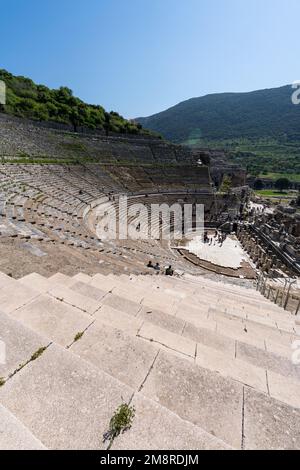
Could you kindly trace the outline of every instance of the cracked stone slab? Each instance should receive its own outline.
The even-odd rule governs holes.
[[[66,287],[72,286],[74,283],[74,279],[70,278],[70,277],[59,272],[48,278],[52,286],[61,285],[65,286]]]
[[[85,330],[92,322],[91,316],[77,309],[55,299],[46,294],[40,296],[25,306],[11,313],[12,316],[36,332],[54,341],[63,346],[66,346],[72,343],[76,334]]]
[[[144,342],[135,337],[130,336],[118,329],[99,323],[97,320],[85,333],[80,340],[72,345],[70,350],[82,358],[93,364],[132,388],[137,389],[142,383],[151,367],[157,353],[157,349],[150,344]]]
[[[36,333],[8,315],[0,312],[0,339],[5,345],[5,363],[0,363],[0,377],[6,378],[22,365],[28,361],[37,350],[48,345],[50,340]]]
[[[159,292],[154,291],[150,293],[149,294],[149,290],[146,295],[144,297],[142,301],[142,305],[155,309],[160,310],[168,314],[174,315],[176,311],[178,303],[178,301],[170,298]]]
[[[287,405],[273,398],[249,388],[245,388],[244,434],[245,438],[243,447],[247,450],[300,450],[300,410]]]
[[[77,274],[71,278],[77,282],[81,282],[87,284],[89,284],[93,278],[88,275],[80,272],[81,273],[77,273]]]
[[[0,403],[0,450],[42,450],[46,449],[44,445],[12,414],[4,407]]]
[[[293,364],[291,359],[293,350],[291,348],[290,359],[281,356],[277,354],[259,349],[253,346],[237,342],[237,357],[247,362],[256,366],[261,367],[268,370],[286,377],[300,381],[300,367]]]
[[[293,351],[292,346],[292,340],[291,338],[290,344],[281,344],[278,342],[271,341],[267,340],[265,341],[266,347],[266,351],[273,353],[276,355],[287,358],[289,360],[291,360],[292,355]]]
[[[265,370],[259,367],[254,366],[238,359],[229,357],[223,354],[222,352],[199,343],[197,345],[197,352],[196,363],[200,366],[219,373],[225,377],[231,378],[246,385],[250,386],[265,393],[268,393],[266,374]]]
[[[93,317],[101,322],[115,328],[120,329],[127,334],[135,336],[137,334],[143,323],[143,320],[114,309],[110,306],[104,305],[101,309],[97,311]]]
[[[184,330],[183,335],[185,337],[193,340],[203,345],[208,347],[213,348],[221,352],[226,356],[233,359],[235,356],[235,341],[231,338],[226,337],[219,334],[210,330],[203,328],[198,328],[191,324],[187,324]]]
[[[242,431],[241,425],[242,421],[243,386],[235,381],[225,378],[214,372],[209,371],[185,360],[161,351],[142,389],[142,393],[175,413],[183,419],[201,428],[235,448],[240,448]]]
[[[98,302],[102,300],[105,296],[106,292],[92,286],[81,281],[76,281],[75,284],[70,287],[71,290],[85,296]]]
[[[239,322],[235,322],[234,320],[229,320],[226,322],[223,320],[217,322],[217,332],[220,334],[241,342],[249,344],[263,350],[265,347],[264,337],[262,335],[261,337],[248,331],[247,324],[243,324]]]
[[[134,391],[65,349],[53,344],[35,361],[30,363],[3,386],[0,390],[0,402],[7,408],[39,439],[50,449],[64,449],[68,450],[93,449],[97,450],[106,448],[107,444],[102,443],[103,433],[107,431],[110,419],[115,411],[122,402],[127,402]]]
[[[48,294],[53,297],[62,302],[77,308],[91,315],[93,314],[100,308],[101,304],[100,302],[90,298],[66,287],[58,285],[48,290]]]
[[[181,336],[177,335],[155,325],[148,322],[145,322],[142,326],[138,334],[142,338],[146,339],[152,342],[160,344],[170,349],[194,358],[196,349],[196,343],[193,341],[185,338]]]
[[[172,315],[167,314],[161,311],[149,308],[143,306],[137,316],[137,318],[140,318],[155,325],[165,329],[173,333],[180,335],[183,330],[185,325],[185,321]]]
[[[103,305],[106,305],[111,307],[117,310],[121,310],[121,311],[133,316],[136,316],[139,311],[140,311],[141,307],[142,306],[138,303],[119,296],[112,293],[108,293],[106,297],[103,300]]]
[[[31,273],[19,279],[18,282],[19,283],[30,288],[34,288],[36,290],[41,293],[46,293],[51,286],[51,284],[48,279],[44,277],[37,273]]]
[[[176,318],[179,318],[187,322],[192,324],[196,327],[203,328],[208,330],[215,331],[217,325],[215,321],[207,318],[207,312],[203,313],[200,309],[193,307],[179,306],[176,312]]]
[[[115,288],[117,285],[117,281],[109,279],[109,278],[100,274],[96,274],[90,281],[90,285],[105,291],[108,292]]]
[[[268,382],[270,391],[270,395],[275,398],[296,408],[300,408],[300,397],[299,388],[300,384],[299,381],[294,379],[285,377],[272,371],[268,371]]]
[[[27,287],[20,284],[15,280],[11,280],[11,283],[4,285],[6,286],[0,289],[0,303],[1,311],[8,314],[12,312],[20,307],[29,303],[33,299],[39,296],[39,292]]]
[[[135,417],[133,421],[131,429],[118,437],[114,442],[111,450],[126,450],[130,449],[139,450],[228,450],[232,448],[222,441],[189,422],[182,419],[174,413],[151,400],[146,398],[140,394],[136,394],[131,404],[135,409]]]

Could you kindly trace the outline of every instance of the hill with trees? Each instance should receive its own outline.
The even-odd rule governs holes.
[[[31,79],[21,76],[15,76],[5,70],[0,70],[0,80],[4,81],[6,86],[6,105],[0,105],[0,111],[9,114],[20,117],[34,120],[61,123],[71,125],[75,131],[80,127],[86,127],[92,129],[110,132],[133,134],[149,134],[149,132],[143,129],[141,124],[135,123],[127,120],[114,111],[108,112],[100,105],[87,104],[80,99],[74,96],[72,90],[63,86],[58,89],[51,89],[43,85],[35,84]]]
[[[251,174],[258,175],[286,174],[299,180],[300,170],[300,105],[293,104],[291,98],[294,91],[290,85],[284,87],[262,90],[246,93],[231,93],[213,94],[185,101],[167,110],[149,117],[137,119],[143,126],[160,133],[166,138],[176,143],[181,143],[196,147],[222,148],[228,151],[232,160],[246,167]]]

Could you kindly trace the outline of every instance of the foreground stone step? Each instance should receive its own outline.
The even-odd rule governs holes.
[[[25,306],[11,312],[12,317],[21,322],[36,332],[61,345],[66,346],[71,344],[77,334],[85,330],[93,321],[90,315],[80,310],[54,298],[45,293]]]
[[[206,369],[220,373],[223,377],[227,377],[254,388],[267,394],[268,392],[268,388],[266,370],[260,367],[257,367],[244,361],[234,358],[230,358],[220,351],[198,343],[197,348],[196,364]]]
[[[11,413],[4,407],[0,403],[0,450],[42,450],[46,449],[44,445]]]
[[[50,449],[102,449],[106,447],[102,442],[102,435],[108,428],[109,422],[114,412],[123,401],[128,402],[132,394],[132,390],[73,354],[53,344],[35,361],[29,364],[5,384],[0,390],[0,403],[10,410],[28,429]]]
[[[91,315],[95,313],[101,306],[101,302],[87,296],[81,294],[74,290],[67,288],[63,286],[56,286],[48,290],[48,295],[66,304],[76,308],[82,311]]]
[[[9,315],[0,312],[0,339],[5,345],[5,359],[4,363],[0,363],[0,378],[5,380],[18,369],[28,362],[33,355],[40,349],[45,347],[49,344],[49,340],[26,327],[21,323],[17,321]]]
[[[150,369],[157,354],[157,349],[150,344],[145,343],[134,336],[130,336],[121,330],[97,321],[85,332],[85,333],[78,341],[73,344],[70,350],[79,356],[136,390],[138,390],[145,379]]]
[[[261,449],[272,450],[300,450],[300,410],[289,406],[263,394],[257,392],[250,388],[245,388],[244,393],[244,431],[243,448],[246,450],[257,450]]]
[[[182,330],[185,337],[194,340],[199,343],[199,348],[203,345],[223,352],[224,360],[228,359],[227,365],[233,359],[237,353],[235,340],[214,331],[209,331],[208,326],[215,330],[216,323],[209,324],[209,322],[204,321],[205,328],[203,328],[203,319],[199,315],[198,309],[194,309],[194,315],[198,322],[200,318],[202,327],[194,327],[192,323],[186,323],[180,319],[159,311],[154,311],[156,315],[152,315],[153,311],[143,307],[141,313],[135,314],[140,310],[140,305],[131,301],[119,297],[112,294],[107,294],[103,302],[104,305],[114,306],[112,314],[119,317],[122,310],[129,314],[163,328],[163,330],[169,330],[169,325],[172,331],[181,335]],[[267,369],[284,375],[289,376],[290,364],[283,358],[277,356],[277,361],[283,361],[280,370],[276,365],[276,357],[265,351],[265,343],[262,338],[259,342],[256,335],[260,332],[256,331],[253,335],[255,339],[255,344],[259,343],[261,350],[241,341],[237,343],[248,352],[241,357],[238,351],[238,360],[233,362],[237,370],[237,376],[234,368],[227,367],[223,369],[221,360],[220,366],[220,370],[233,371],[232,378],[239,380],[250,385],[255,384],[257,375],[264,378],[258,380],[258,389],[265,391],[265,375]],[[180,344],[185,340],[176,337],[172,342],[170,332],[158,330],[144,335],[143,327],[139,335],[145,339],[152,340],[161,345],[185,354],[186,350],[180,348]],[[242,322],[238,322],[235,328],[234,332],[237,337],[246,341],[251,337],[251,330],[249,335],[248,326]],[[248,375],[246,374],[240,374],[241,370],[239,370],[240,359],[248,364]],[[84,283],[80,283],[86,290],[87,294],[91,288],[94,295],[98,295],[99,290]],[[260,353],[269,358],[269,363],[265,362],[260,365],[259,358]],[[135,334],[142,324],[138,322],[130,332],[131,334]],[[282,337],[280,333],[275,331],[274,336],[279,343]],[[187,355],[194,356],[191,352],[195,347],[195,343],[190,343],[191,345]],[[208,360],[206,366],[213,365],[213,350],[211,356]],[[233,316],[228,322],[230,331],[232,332],[232,321],[236,319]],[[190,316],[193,307],[189,307],[188,312]],[[118,327],[118,321],[115,321],[112,325]],[[292,379],[298,378],[298,375],[291,375]],[[100,291],[100,297],[103,296],[104,291]],[[253,359],[253,354],[257,356],[257,360]],[[224,323],[228,318],[221,318]],[[130,324],[124,327],[131,329]],[[247,326],[247,333],[243,330]],[[131,318],[128,323],[132,323]],[[246,372],[247,366],[244,364]],[[150,329],[150,325],[146,328]],[[236,328],[238,325],[238,333]],[[155,333],[160,332],[160,335]],[[272,367],[272,360],[274,364]]]
[[[52,344],[40,357],[19,372],[0,389],[0,403],[4,404],[29,431],[33,433],[50,449],[102,449],[108,446],[102,442],[102,436],[108,429],[110,418],[121,403],[128,402],[133,393],[131,389],[84,361],[74,354]],[[151,449],[229,449],[228,445],[196,426],[183,420],[173,413],[140,394],[135,394],[132,403],[136,410],[132,428],[114,441],[113,448],[135,449],[145,447]],[[25,442],[24,447],[31,448],[31,443]],[[22,388],[22,395],[18,393]]]
[[[257,301],[247,300],[240,298],[234,303],[232,299],[232,294],[224,292],[220,298],[218,291],[207,294],[207,289],[202,288],[201,293],[196,292],[185,294],[184,293],[187,288],[186,283],[178,281],[174,278],[165,281],[163,277],[158,277],[159,281],[155,281],[156,277],[128,277],[124,276],[121,278],[114,275],[110,275],[105,278],[113,285],[119,284],[122,279],[124,291],[125,284],[131,291],[133,286],[139,290],[140,294],[138,300],[152,308],[169,309],[170,314],[178,304],[178,308],[184,309],[189,307],[201,310],[204,314],[213,308],[220,315],[227,314],[253,322],[292,333],[295,332],[295,320],[291,315],[287,315],[283,310],[262,298]],[[168,281],[168,286],[174,288],[162,288],[161,284]],[[148,291],[152,289],[152,294],[146,293],[145,298],[141,299],[145,292],[146,286]],[[166,298],[171,305],[166,306]],[[157,303],[155,305],[155,299],[157,299]],[[176,284],[178,288],[175,288]]]
[[[131,429],[127,432],[120,435],[113,443],[112,450],[127,450],[129,449],[142,450],[228,450],[232,449],[229,445],[198,427],[180,418],[175,414],[151,400],[147,399],[140,394],[135,394],[131,404],[135,407],[136,414]]]
[[[51,283],[48,279],[44,277],[37,273],[32,273],[23,277],[18,280],[18,283],[28,287],[31,288],[35,287],[33,288],[36,290],[40,293],[46,293],[52,284]]]
[[[189,421],[236,448],[241,448],[242,431],[241,427],[242,419],[243,389],[242,385],[229,379],[224,378],[215,373],[194,365],[185,360],[161,351],[142,389],[142,393],[175,413],[183,419]]]
[[[298,370],[285,358],[266,351],[266,344],[264,339],[265,329],[269,332],[269,327],[256,326],[254,333],[245,321],[221,314],[218,323],[205,319],[205,314],[197,308],[185,305],[186,312],[179,309],[177,314],[189,319],[195,323],[186,322],[167,313],[156,311],[152,315],[152,309],[110,293],[106,294],[89,284],[75,282],[71,289],[59,287],[49,290],[50,294],[61,293],[57,298],[68,303],[76,303],[78,308],[93,314],[98,308],[98,314],[94,316],[109,326],[119,329],[118,336],[122,339],[123,334],[120,329],[132,336],[149,342],[158,349],[164,349],[168,352],[174,352],[196,361],[200,365],[207,369],[218,372],[225,376],[264,392],[268,394],[267,379],[267,373],[273,373],[289,377],[291,384],[291,390],[295,390],[295,382],[299,380]],[[297,406],[298,402],[294,392],[284,394],[277,379],[274,375],[271,395],[281,399],[285,402]],[[101,346],[89,345],[96,348],[97,359],[101,364],[102,356],[109,360],[106,349],[101,349],[105,342]],[[118,368],[116,363],[112,369],[104,369],[118,378],[127,369],[124,361],[124,368]],[[90,293],[102,299],[100,304],[76,292],[76,283],[86,295]],[[113,344],[117,344],[116,339],[112,333],[108,345],[108,351],[113,349]],[[277,331],[273,339],[280,343],[281,333]],[[139,348],[137,339],[128,337],[127,341],[131,341]],[[73,338],[87,329],[90,324],[83,330],[77,331]],[[229,337],[222,332],[224,328],[230,331]],[[261,364],[259,358],[262,353],[264,360]],[[123,352],[126,347],[126,341],[123,341]],[[136,319],[126,318],[125,313]],[[101,338],[101,327],[98,326],[99,334]],[[81,340],[75,347],[80,348]],[[91,357],[93,351],[87,351]],[[85,337],[90,337],[88,330]],[[216,331],[218,327],[222,334]]]
[[[98,302],[104,299],[104,298],[107,294],[108,291],[102,290],[98,288],[92,286],[87,283],[83,279],[79,280],[74,278],[75,283],[70,286],[71,290],[75,292],[85,296]]]
[[[191,422],[202,428],[236,448],[258,448],[262,449],[283,448],[299,449],[300,443],[300,410],[284,404],[268,396],[201,367],[196,367],[191,363],[176,356],[169,355],[161,351],[142,389],[143,394],[153,399],[163,406],[171,410],[183,419]],[[268,424],[267,429],[268,438],[265,439],[264,425],[263,416]]]
[[[138,384],[132,382],[131,372],[132,364],[140,362],[145,351],[145,345],[141,350],[141,359],[138,352],[141,347],[138,342],[138,338],[147,342],[151,349],[151,358],[153,353],[152,349],[163,350],[171,354],[176,354],[187,360],[194,361],[204,368],[220,374],[233,380],[252,387],[294,406],[300,406],[300,401],[295,393],[296,383],[299,379],[299,372],[297,367],[293,365],[285,358],[231,339],[204,329],[196,328],[190,324],[186,324],[182,336],[152,323],[150,318],[145,317],[140,314],[134,317],[120,311],[105,306],[96,313],[97,321],[89,328],[81,339],[73,345],[74,350],[96,365],[100,364],[108,373],[122,380],[134,387]],[[292,382],[288,392],[281,388],[279,378],[283,384],[287,378]],[[128,362],[126,347],[127,342],[130,346],[130,361]],[[113,350],[119,351],[119,364],[114,355]],[[110,328],[102,328],[105,333],[104,338],[99,321]],[[261,355],[262,363],[258,362]],[[121,343],[117,345],[117,338]]]
[[[9,313],[18,308],[19,308],[28,303],[39,295],[39,292],[31,288],[24,286],[17,281],[11,278],[6,277],[5,279],[2,274],[0,281],[0,310],[5,313]]]
[[[172,351],[175,351],[193,359],[195,358],[196,350],[196,343],[193,341],[183,337],[170,332],[164,329],[150,323],[145,322],[142,326],[138,333],[139,337],[167,348]]]

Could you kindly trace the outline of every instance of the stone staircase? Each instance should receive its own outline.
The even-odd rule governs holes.
[[[300,339],[300,328],[296,317],[268,301],[255,290],[216,282],[199,277],[170,278],[159,276],[96,275],[91,277],[81,273],[71,277],[58,273],[48,279],[34,273],[17,280],[0,273],[0,339],[6,344],[6,363],[0,366],[0,449],[106,449],[101,437],[107,431],[111,416],[123,401],[136,407],[132,428],[114,440],[111,449],[300,449],[300,366],[292,365],[293,342]]]

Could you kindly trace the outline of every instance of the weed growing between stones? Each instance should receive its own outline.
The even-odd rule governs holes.
[[[115,438],[131,428],[132,424],[135,414],[135,408],[130,406],[126,403],[122,403],[118,408],[113,415],[110,421],[109,429],[103,436],[103,442],[110,441],[108,448],[109,450]]]
[[[75,335],[74,339],[74,343],[75,342],[79,341],[82,337],[84,333],[85,332],[79,332]]]
[[[47,348],[46,347],[42,347],[38,349],[31,357],[29,362],[32,361],[34,361],[40,357]]]
[[[2,377],[0,377],[0,387],[2,387],[5,383],[5,379]]]

